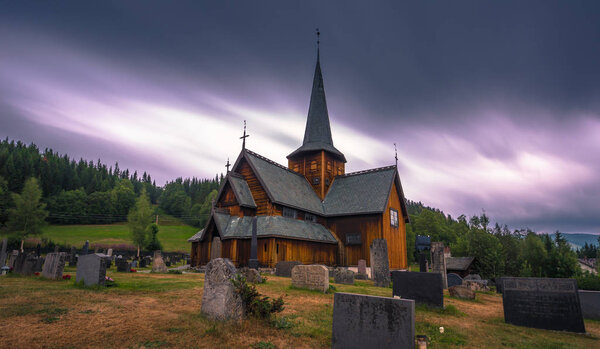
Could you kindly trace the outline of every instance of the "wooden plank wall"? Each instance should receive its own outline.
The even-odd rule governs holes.
[[[328,228],[334,232],[344,245],[343,260],[337,262],[341,265],[348,266],[353,266],[357,265],[359,259],[365,259],[370,266],[370,252],[369,247],[372,240],[376,238],[382,238],[381,227],[381,215],[376,214],[374,215],[367,215],[329,218]],[[362,245],[353,245],[345,246],[347,233],[361,233]]]
[[[319,152],[310,153],[288,160],[288,168],[304,176],[308,181],[317,195],[322,199],[324,198],[335,177],[345,173],[345,163],[341,161],[327,152],[323,151],[317,151]],[[320,180],[319,184],[315,185],[313,183],[313,179],[317,176]],[[313,171],[313,161],[316,165],[316,169]],[[326,179],[329,179],[329,185],[326,185]]]
[[[272,215],[273,207],[270,201],[266,192],[260,183],[257,177],[248,163],[245,159],[242,159],[235,171],[243,176],[248,184],[256,205],[257,204],[256,215]]]
[[[404,269],[408,268],[407,258],[406,237],[406,226],[403,215],[402,217],[401,203],[395,182],[394,182],[387,205],[386,209],[383,214],[383,236],[387,241],[390,269]],[[393,227],[391,224],[390,209],[393,208],[398,212],[398,227]]]

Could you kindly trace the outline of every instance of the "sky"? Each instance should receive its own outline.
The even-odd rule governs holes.
[[[1,2],[0,7],[0,137],[32,143],[74,156],[149,173],[161,184],[177,177],[211,177],[224,171],[227,159],[233,162],[239,153],[244,119],[248,126],[247,148],[280,163],[287,164],[286,156],[302,144],[316,57],[315,27],[321,31],[321,59],[334,145],[346,155],[348,172],[394,164],[394,142],[398,148],[399,172],[406,197],[443,210],[453,216],[486,213],[495,222],[542,231],[600,233],[600,3],[591,1],[311,1],[293,2],[271,1],[201,1]]]

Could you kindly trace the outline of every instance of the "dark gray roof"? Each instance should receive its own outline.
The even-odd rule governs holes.
[[[324,209],[327,216],[358,214],[379,213],[384,211],[386,207],[393,182],[396,176],[396,171],[395,166],[390,166],[377,169],[352,173],[336,177],[333,182],[323,202]]]
[[[189,242],[196,242],[201,240],[204,232],[204,229],[203,229],[199,231],[187,240]]]
[[[463,271],[467,270],[474,260],[474,257],[447,257],[446,260],[446,269],[449,270],[458,270]]]
[[[268,159],[246,149],[246,158],[255,172],[261,183],[273,202],[286,206],[299,209],[320,215],[324,215],[323,206],[320,200],[306,179],[306,178]]]
[[[333,146],[332,138],[329,119],[322,75],[320,64],[319,56],[318,56],[315,70],[309,108],[303,143],[301,147],[291,153],[288,157],[289,158],[301,153],[320,150],[325,150],[334,154],[339,157],[345,162],[346,160],[343,154]]]
[[[320,224],[279,216],[257,216],[257,237],[266,237],[273,236],[294,239],[331,243],[337,243],[337,241],[329,231],[325,227]],[[213,216],[217,228],[222,239],[229,239],[233,238],[244,239],[250,239],[252,236],[252,221],[253,217],[246,216],[244,217],[232,216],[223,213],[215,212]]]
[[[234,173],[229,173],[227,177],[236,197],[240,206],[243,206],[253,208],[257,207],[254,200],[249,187],[245,179],[241,175]]]

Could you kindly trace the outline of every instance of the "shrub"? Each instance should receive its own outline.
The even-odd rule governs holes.
[[[232,280],[233,284],[237,293],[241,296],[246,316],[252,316],[264,319],[270,319],[271,314],[283,311],[284,307],[284,302],[282,297],[272,300],[266,296],[261,296],[254,285],[248,284],[245,277],[239,274]]]
[[[589,290],[600,291],[600,276],[594,275],[588,272],[585,272],[584,274],[576,279],[577,281],[578,288],[584,290]]]

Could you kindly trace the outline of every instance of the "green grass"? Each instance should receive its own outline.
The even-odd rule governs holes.
[[[52,225],[48,226],[44,229],[43,236],[49,238],[56,243],[67,244],[81,248],[87,239],[90,241],[90,245],[98,244],[107,245],[132,244],[129,231],[126,224],[112,224],[110,225]],[[193,235],[199,230],[198,228],[184,225],[161,225],[159,230],[158,237],[163,246],[163,250],[171,252],[179,251],[182,252],[189,252],[190,248],[190,243],[186,240]]]

